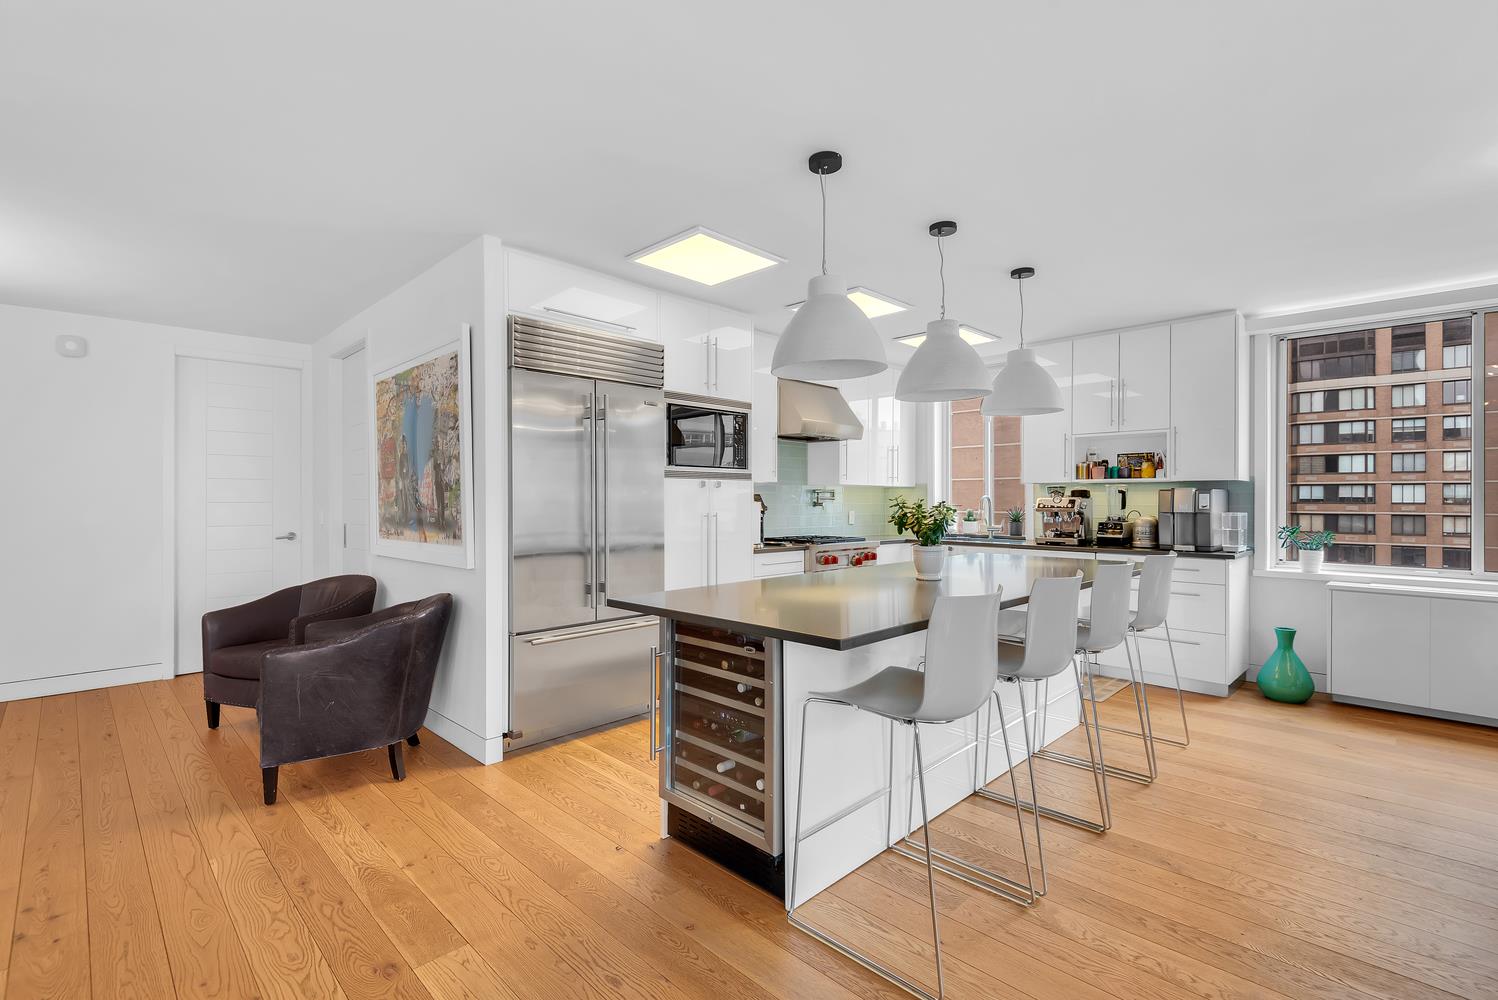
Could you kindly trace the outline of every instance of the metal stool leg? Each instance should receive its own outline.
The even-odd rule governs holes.
[[[1152,783],[1158,772],[1151,735],[1147,698],[1142,685],[1136,678],[1133,654],[1129,651],[1126,633],[1124,643],[1129,665],[1130,688],[1133,692],[1141,726],[1140,732],[1114,727],[1103,727],[1098,720],[1096,702],[1091,695],[1082,693],[1080,675],[1078,679],[1079,695],[1082,701],[1081,713],[1085,722],[1086,702],[1093,701],[1094,729],[1098,734],[1099,758],[1101,758],[1102,732],[1112,732],[1139,738],[1143,741],[1148,771],[1139,771],[1115,765],[1107,765],[1107,774],[1146,785]],[[1041,747],[1035,752],[1044,759],[1083,769],[1096,767],[1096,759],[1084,759],[1074,755]],[[1079,650],[1083,664],[1088,668],[1088,691],[1092,690],[1092,654]]]
[[[1188,747],[1190,743],[1190,736],[1179,673],[1169,628],[1168,621],[1163,622],[1176,690],[1179,711],[1182,723],[1184,739],[1180,741],[1172,739],[1161,737],[1162,741],[1181,747]],[[1141,674],[1143,673],[1141,655]],[[1136,635],[1136,649],[1138,644]]]
[[[928,854],[928,881],[932,906],[932,922],[936,951],[938,994],[933,994],[849,946],[814,927],[795,915],[799,904],[796,892],[801,841],[825,828],[826,823],[820,825],[809,834],[802,835],[802,818],[807,708],[815,699],[808,698],[803,704],[798,765],[798,781],[791,864],[788,921],[791,925],[903,989],[926,1000],[944,1000],[944,987],[933,875]],[[926,809],[924,778],[922,773],[920,785],[923,819]],[[839,705],[844,703],[822,699],[824,704]],[[884,791],[892,796],[892,786]],[[929,826],[926,832],[929,851]],[[919,757],[919,742],[915,749]]]

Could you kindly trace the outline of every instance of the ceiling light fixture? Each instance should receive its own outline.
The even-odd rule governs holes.
[[[629,255],[631,261],[709,286],[715,285],[783,263],[785,259],[699,226],[675,235]]]
[[[779,378],[810,380],[845,380],[877,374],[888,368],[883,343],[868,317],[850,297],[848,288],[842,279],[828,274],[826,262],[826,176],[839,170],[842,165],[842,156],[833,150],[814,153],[808,160],[808,169],[819,177],[822,209],[822,273],[810,279],[807,298],[786,327],[776,346],[771,366],[772,373]]]
[[[943,239],[957,232],[956,222],[942,221],[930,224],[928,231],[936,240],[940,264],[941,302],[939,320],[928,322],[926,337],[900,374],[895,393],[897,399],[908,402],[947,402],[985,396],[991,391],[983,364],[974,347],[961,338],[958,321],[946,319]]]
[[[1009,276],[1019,282],[1020,321],[1019,328],[1019,347],[1008,352],[1005,365],[992,382],[991,393],[983,402],[980,413],[984,416],[1026,416],[1058,412],[1064,409],[1059,385],[1036,360],[1034,351],[1024,347],[1023,336],[1024,311],[1023,280],[1036,274],[1034,267],[1022,266],[1012,270]]]
[[[959,325],[959,334],[964,342],[974,346],[996,341],[998,338],[984,331],[965,325]],[[894,338],[896,342],[915,348],[919,347],[926,340],[926,332],[918,333]]]
[[[911,308],[909,304],[874,291],[863,286],[855,286],[847,291],[848,298],[868,317],[872,319],[905,311]],[[790,304],[786,307],[793,312],[800,309],[805,304],[803,300]]]

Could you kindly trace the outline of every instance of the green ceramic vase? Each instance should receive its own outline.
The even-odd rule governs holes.
[[[1275,701],[1298,704],[1308,701],[1315,692],[1313,680],[1293,647],[1296,629],[1278,626],[1275,630],[1277,642],[1276,648],[1262,666],[1257,675],[1257,684],[1264,696]]]

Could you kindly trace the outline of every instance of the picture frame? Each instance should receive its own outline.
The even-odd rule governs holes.
[[[474,567],[474,491],[471,380],[471,325],[462,324],[457,338],[370,376],[369,419],[371,555],[469,569]]]

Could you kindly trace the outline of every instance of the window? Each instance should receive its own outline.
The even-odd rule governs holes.
[[[1449,451],[1443,453],[1443,472],[1471,472],[1471,451]]]
[[[1350,514],[1333,514],[1324,516],[1326,529],[1330,530],[1339,535],[1370,535],[1375,533],[1375,515],[1369,514],[1364,515]]]
[[[1448,416],[1442,418],[1442,435],[1444,440],[1463,440],[1471,438],[1471,415],[1461,415],[1459,416]]]
[[[1447,536],[1466,535],[1471,535],[1471,516],[1452,516],[1448,515],[1442,517],[1442,533]]]
[[[1472,486],[1468,483],[1452,483],[1442,485],[1442,500],[1444,504],[1470,504],[1472,496]]]
[[[1374,398],[1375,393],[1372,387],[1296,393],[1292,399],[1293,411],[1297,413],[1373,409],[1375,405]]]
[[[1322,502],[1325,498],[1325,487],[1320,485],[1298,485],[1294,487],[1293,497],[1296,502]]]
[[[1442,367],[1447,369],[1471,367],[1471,317],[1462,317],[1444,321],[1442,333]]]
[[[1397,545],[1391,547],[1391,564],[1395,566],[1408,567],[1422,567],[1426,566],[1425,551],[1424,546],[1409,546]]]
[[[1376,331],[1366,330],[1331,335],[1300,338],[1292,344],[1292,363],[1293,381],[1311,381],[1352,377],[1374,374]]]
[[[1442,551],[1442,567],[1448,569],[1471,570],[1471,548],[1460,548],[1444,547]]]
[[[1396,442],[1403,441],[1424,441],[1426,437],[1426,420],[1423,416],[1418,418],[1403,418],[1391,420],[1391,440]]]
[[[1426,405],[1426,383],[1414,383],[1416,384],[1396,385],[1391,387],[1391,406],[1395,408],[1405,408]]]
[[[1300,445],[1325,443],[1326,424],[1299,424],[1294,429],[1295,434],[1294,443]]]
[[[1392,484],[1391,489],[1391,503],[1400,504],[1422,504],[1426,502],[1426,489],[1425,484]]]
[[[1373,484],[1344,484],[1335,487],[1334,501],[1340,503],[1372,503],[1375,499],[1375,492]]]
[[[1443,383],[1443,405],[1451,405],[1462,403],[1471,403],[1471,379],[1447,381]]]
[[[1306,423],[1294,425],[1293,443],[1297,445],[1305,445],[1359,443],[1373,443],[1376,438],[1376,422],[1369,420],[1329,423]]]
[[[1296,461],[1296,473],[1302,475],[1333,474],[1352,474],[1371,473],[1375,471],[1375,455],[1370,453],[1348,453],[1350,454],[1299,456]]]
[[[1426,519],[1424,515],[1397,515],[1391,515],[1391,534],[1399,536],[1424,536],[1426,532]]]
[[[1395,473],[1424,473],[1427,469],[1426,452],[1404,452],[1391,454],[1391,471]]]
[[[1393,328],[1391,337],[1392,355],[1392,371],[1396,373],[1425,370],[1425,355],[1426,335],[1424,323]]]
[[[1374,563],[1374,546],[1370,544],[1339,544],[1327,548],[1325,558],[1327,562],[1369,565]]]

